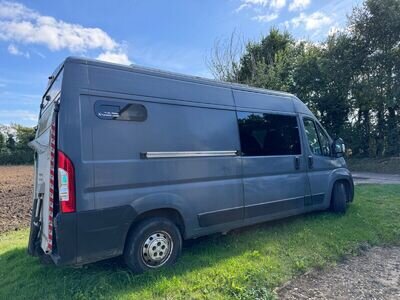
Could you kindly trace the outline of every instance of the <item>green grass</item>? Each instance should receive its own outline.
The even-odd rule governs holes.
[[[89,265],[81,269],[63,268],[41,265],[36,258],[29,257],[26,253],[27,231],[13,232],[0,236],[0,299],[15,299],[19,298],[36,299],[72,299],[104,298],[133,299],[273,299],[272,289],[293,277],[312,268],[318,268],[335,263],[346,255],[356,255],[362,245],[398,244],[400,240],[400,186],[365,186],[356,187],[355,203],[351,204],[346,215],[341,216],[326,212],[319,212],[255,226],[235,231],[225,236],[212,236],[185,243],[183,256],[175,266],[165,270],[151,272],[141,275],[133,275],[124,266],[120,259],[116,259]]]

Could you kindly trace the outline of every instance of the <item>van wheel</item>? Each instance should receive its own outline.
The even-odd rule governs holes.
[[[177,226],[167,218],[155,217],[140,222],[129,234],[124,253],[124,260],[128,267],[135,273],[141,273],[145,271],[171,265],[175,262],[181,253],[182,245],[182,239],[181,234]]]
[[[347,196],[346,189],[344,183],[340,182],[336,182],[333,188],[331,203],[331,210],[336,213],[345,213],[347,208]]]

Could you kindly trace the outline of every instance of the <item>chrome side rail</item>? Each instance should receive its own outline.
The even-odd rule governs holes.
[[[228,151],[187,151],[165,152],[145,152],[141,154],[143,158],[151,159],[160,158],[184,158],[205,157],[214,157],[233,156],[237,156],[239,151],[235,150],[230,150]]]

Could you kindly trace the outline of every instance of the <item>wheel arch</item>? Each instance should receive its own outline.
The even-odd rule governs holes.
[[[178,228],[183,236],[184,236],[185,232],[185,223],[181,214],[177,209],[169,207],[162,207],[164,208],[160,208],[148,210],[138,214],[132,222],[129,231],[130,231],[138,224],[142,221],[153,217],[161,217],[166,218],[173,222]]]
[[[329,194],[329,204],[331,204],[334,186],[338,183],[343,183],[345,187],[347,196],[347,200],[348,202],[352,202],[354,197],[354,185],[352,176],[349,170],[345,169],[338,169],[336,173],[335,171],[332,175],[331,183],[328,190]]]
[[[128,238],[133,230],[135,230],[136,226],[141,222],[147,219],[155,217],[161,217],[166,218],[172,221],[178,228],[181,234],[182,238],[185,238],[186,234],[186,224],[183,217],[181,212],[177,209],[172,207],[158,207],[160,208],[155,208],[141,211],[137,213],[135,217],[132,221],[126,233],[124,243],[124,250],[127,244]]]

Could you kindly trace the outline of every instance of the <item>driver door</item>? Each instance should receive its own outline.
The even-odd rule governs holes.
[[[309,179],[311,193],[311,197],[307,197],[305,200],[305,208],[315,209],[316,208],[323,208],[328,206],[330,202],[329,195],[329,178],[333,170],[336,168],[335,159],[331,154],[331,139],[319,123],[315,119],[308,117],[303,117],[303,123],[305,135],[306,135],[305,140],[308,145],[306,145],[307,165],[307,171]]]

